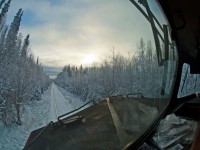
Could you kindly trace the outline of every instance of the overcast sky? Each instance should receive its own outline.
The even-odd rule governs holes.
[[[11,6],[9,10],[8,18],[8,22],[12,20],[18,9],[21,8],[25,11],[21,21],[20,31],[24,37],[28,34],[30,34],[31,48],[31,52],[34,53],[35,57],[39,56],[41,62],[43,66],[48,66],[48,68],[55,67],[62,67],[69,64],[74,65],[79,65],[81,64],[86,65],[99,60],[109,54],[114,45],[117,52],[119,52],[123,54],[132,53],[137,50],[136,42],[137,44],[142,36],[146,41],[153,38],[150,25],[129,0],[12,0]]]

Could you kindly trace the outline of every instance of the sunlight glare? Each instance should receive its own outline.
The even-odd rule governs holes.
[[[90,64],[94,63],[96,59],[96,55],[92,54],[89,54],[85,56],[82,62],[84,64],[90,65]]]

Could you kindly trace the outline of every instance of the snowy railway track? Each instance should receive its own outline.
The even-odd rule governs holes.
[[[79,98],[72,94],[66,91],[65,92],[65,98],[64,96],[60,91],[57,86],[53,83],[52,82],[51,93],[51,107],[50,116],[50,120],[55,121],[57,121],[57,118],[62,115],[74,110],[85,104],[85,102],[81,101],[80,98]],[[87,105],[87,106],[79,110],[79,111],[85,108],[90,106],[90,104]],[[75,113],[75,112],[73,113],[66,116],[69,116]]]
[[[56,116],[55,120],[56,119],[60,116],[58,116],[57,106],[55,100],[54,92],[54,88],[52,88],[52,94],[53,92],[52,96],[52,100],[54,100],[54,104],[53,102],[54,106],[55,118]]]
[[[53,121],[57,121],[57,119],[60,115],[64,114],[70,110],[66,109],[68,108],[66,105],[66,101],[67,101],[63,95],[58,89],[56,85],[53,82],[52,86],[51,97],[51,110],[50,117]]]

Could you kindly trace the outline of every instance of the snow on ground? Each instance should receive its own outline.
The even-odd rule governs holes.
[[[72,94],[59,87],[59,88],[53,83],[49,88],[42,96],[42,100],[38,101],[33,101],[25,104],[23,108],[23,112],[22,119],[23,125],[21,126],[14,124],[9,128],[5,128],[0,120],[0,150],[21,150],[24,146],[27,139],[31,131],[46,125],[51,121],[56,121],[57,116],[66,113],[83,105],[85,102],[81,101],[79,97],[75,96]],[[60,91],[60,89],[62,89],[62,93]],[[64,97],[63,94],[61,94],[64,93]]]
[[[62,94],[65,98],[65,102],[64,100],[66,107],[67,105],[67,111],[66,113],[78,108],[81,106],[82,106],[87,103],[89,102],[87,101],[85,101],[81,100],[81,97],[73,94],[58,86],[56,86],[58,89]],[[90,103],[81,109],[73,113],[68,115],[69,116],[82,110],[85,109],[90,106],[94,104]]]
[[[21,126],[14,124],[9,128],[5,128],[2,123],[1,121],[0,123],[0,149],[3,150],[21,150],[24,146],[27,139],[29,135],[32,130],[36,129],[45,125],[49,122],[49,118],[48,118],[50,103],[49,103],[51,87],[42,95],[42,100],[38,101],[34,101],[26,103],[23,107],[22,110],[23,111],[22,120],[23,125]]]

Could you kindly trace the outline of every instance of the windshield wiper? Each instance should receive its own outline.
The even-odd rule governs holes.
[[[91,103],[93,103],[93,105],[97,104],[98,103],[93,100],[92,100],[86,103],[80,107],[76,109],[75,109],[72,111],[66,113],[62,115],[57,118],[59,123],[62,123],[62,119],[60,119],[75,112],[81,109],[87,105]],[[71,117],[69,117],[63,119],[67,120],[65,119],[69,118]]]

